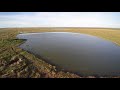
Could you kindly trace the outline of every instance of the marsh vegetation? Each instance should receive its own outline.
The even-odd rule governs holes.
[[[81,77],[81,76],[68,72],[67,72],[60,70],[59,70],[55,67],[57,66],[51,65],[43,60],[38,58],[35,56],[19,48],[18,46],[24,42],[24,40],[20,40],[16,39],[16,36],[21,32],[25,33],[30,32],[28,33],[35,32],[70,32],[83,33],[92,35],[97,36],[104,39],[109,40],[117,44],[118,45],[120,45],[120,30],[108,29],[101,29],[79,28],[58,28],[60,29],[54,28],[55,29],[51,28],[10,28],[2,29],[1,27],[0,32],[0,77],[3,78],[10,78],[8,77],[15,78],[21,78],[19,77],[26,78],[74,78]],[[88,76],[91,77],[95,77],[93,76]]]

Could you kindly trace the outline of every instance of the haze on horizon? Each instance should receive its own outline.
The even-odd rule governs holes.
[[[110,28],[120,28],[120,12],[0,12],[0,28],[17,27],[93,27]]]

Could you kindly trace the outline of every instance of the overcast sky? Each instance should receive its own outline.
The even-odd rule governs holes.
[[[104,27],[111,28],[109,27],[116,28],[120,28],[120,12],[0,12],[0,28],[11,27]]]

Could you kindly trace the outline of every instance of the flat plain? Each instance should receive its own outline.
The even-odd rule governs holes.
[[[91,35],[99,37],[110,41],[116,44],[116,45],[120,45],[120,31],[119,29],[105,28],[1,28],[0,31],[0,78],[81,78],[85,76],[82,76],[75,74],[74,73],[61,70],[54,65],[52,65],[44,61],[42,58],[40,59],[33,55],[23,50],[18,47],[19,45],[25,42],[25,40],[20,40],[15,37],[20,33],[24,33],[41,32],[69,32],[82,33]],[[95,76],[89,76],[85,78],[93,78],[97,76]]]

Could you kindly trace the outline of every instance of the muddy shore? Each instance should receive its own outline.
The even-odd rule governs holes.
[[[25,29],[7,29],[5,30],[1,30],[0,35],[0,78],[120,78],[119,76],[117,77],[106,77],[88,76],[86,77],[75,74],[71,72],[68,72],[64,70],[59,69],[58,67],[52,64],[48,64],[50,63],[48,61],[43,59],[44,58],[38,58],[34,55],[23,50],[17,47],[21,44],[24,43],[24,40],[20,40],[16,39],[17,34],[19,34],[19,32],[24,31],[24,30]],[[25,30],[26,32],[33,32],[31,31],[29,31]],[[33,29],[34,33],[35,31]],[[38,31],[39,33],[39,30]],[[99,31],[98,32],[99,34]]]

